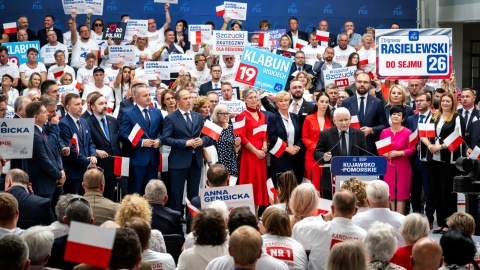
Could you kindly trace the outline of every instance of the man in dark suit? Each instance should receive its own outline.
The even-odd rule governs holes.
[[[163,234],[177,234],[184,235],[181,219],[183,215],[178,211],[173,210],[170,208],[165,206],[165,204],[168,200],[167,190],[165,184],[160,180],[150,180],[146,187],[145,192],[145,199],[149,202],[152,209],[152,220],[151,225],[152,229],[157,229]]]
[[[28,36],[28,41],[33,41],[37,40],[37,36],[34,31],[28,28],[29,26],[28,18],[25,16],[19,16],[17,22],[18,30],[25,30]],[[12,34],[8,34],[9,38],[9,42],[18,42],[17,33],[10,33]]]
[[[292,41],[291,45],[292,44],[291,48],[295,48],[296,46],[297,40],[300,39],[305,41],[308,42],[308,34],[307,32],[299,31],[298,28],[298,19],[294,17],[292,17],[291,19],[290,17],[289,23],[290,31],[289,31],[286,33],[290,38]]]
[[[79,95],[72,93],[68,93],[65,98],[65,101],[67,113],[65,117],[61,119],[59,123],[60,133],[60,139],[63,145],[70,147],[70,152],[68,156],[64,156],[64,162],[67,178],[64,188],[65,193],[78,194],[80,191],[83,174],[90,165],[95,166],[97,162],[95,145],[92,142],[90,129],[86,120],[80,117],[82,112],[82,101]],[[71,142],[75,133],[77,137],[76,145]],[[78,153],[76,148],[79,148]]]
[[[409,80],[407,88],[408,88],[408,92],[409,94],[407,97],[406,101],[407,105],[412,107],[415,111],[416,107],[415,100],[417,95],[420,91],[422,89],[422,85],[419,79],[411,79],[413,80]]]
[[[212,78],[212,80],[203,84],[200,86],[199,95],[204,96],[209,92],[215,89],[216,90],[221,88],[221,83],[220,79],[222,75],[222,70],[221,66],[217,64],[213,64],[210,70],[210,74]]]
[[[66,179],[64,169],[63,171],[61,156],[59,150],[51,146],[48,142],[47,136],[42,127],[48,122],[48,113],[42,102],[37,101],[29,103],[26,109],[26,116],[29,118],[34,118],[35,125],[33,151],[32,158],[23,160],[23,167],[28,174],[31,180],[34,193],[38,196],[51,199],[57,187],[63,185]]]
[[[465,121],[466,125],[466,139],[468,142],[472,123],[476,121],[480,118],[479,115],[479,111],[475,106],[476,95],[476,91],[470,88],[464,88],[461,93],[461,102],[462,108],[458,109],[458,113],[462,115]]]
[[[331,158],[337,156],[362,156],[366,154],[364,150],[366,147],[366,143],[365,136],[361,130],[349,126],[351,118],[350,113],[346,108],[337,108],[334,113],[334,120],[335,126],[321,132],[319,140],[314,152],[314,158],[321,164],[326,164],[330,163]],[[332,199],[332,190],[331,173],[329,167],[324,167],[322,171],[321,186],[323,193],[322,197],[328,199]]]
[[[365,73],[362,73],[356,76],[355,87],[357,90],[356,94],[346,99],[342,102],[342,106],[348,109],[353,116],[357,116],[360,123],[361,129],[364,133],[366,137],[367,148],[366,149],[373,154],[377,154],[377,149],[375,143],[379,138],[381,131],[388,126],[388,121],[387,121],[383,104],[381,100],[369,94],[370,83],[370,79],[369,75]]]
[[[15,113],[13,117],[15,119],[27,118],[26,117],[26,107],[31,101],[28,97],[22,96],[18,96],[14,103],[14,109]],[[23,169],[22,166],[22,160],[20,159],[13,159],[11,160],[10,161],[10,169]]]
[[[289,76],[287,79],[286,90],[288,90],[290,81],[294,78],[297,73],[301,71],[304,71],[313,76],[314,76],[314,74],[312,66],[306,63],[305,53],[302,51],[297,51],[294,58],[294,63],[292,64]]]
[[[323,61],[321,60],[317,61],[314,65],[313,70],[316,74],[317,78],[315,89],[316,89],[320,90],[325,88],[324,77],[324,71],[327,70],[333,69],[342,68],[341,64],[337,63],[333,61],[335,53],[334,49],[331,47],[327,47],[324,52],[323,57]]]
[[[328,47],[333,47],[337,46],[337,36],[331,33],[328,28],[328,22],[325,20],[321,20],[323,21],[320,21],[318,26],[318,30],[326,32],[329,32],[329,36]]]
[[[57,28],[54,28],[54,26],[55,20],[53,15],[46,15],[44,20],[44,24],[45,28],[44,29],[40,29],[37,33],[37,39],[38,39],[40,43],[40,48],[48,43],[47,38],[47,32],[50,30],[56,31],[55,32],[57,36],[57,41],[63,44],[63,34],[61,30]]]
[[[32,226],[39,225],[49,225],[56,220],[51,206],[50,199],[31,194],[31,189],[28,174],[19,169],[11,169],[6,176],[5,190],[16,198],[18,202],[19,214],[19,218],[17,225],[19,228],[26,229]]]
[[[120,151],[120,146],[118,136],[118,125],[116,119],[113,117],[108,115],[107,99],[100,93],[96,93],[90,97],[90,108],[93,113],[90,117],[86,119],[91,131],[92,142],[95,146],[97,155],[97,165],[104,169],[105,185],[105,189],[103,193],[105,197],[111,200],[114,200],[116,182],[118,176],[113,175],[114,169],[114,161],[112,156],[121,156]]]
[[[190,97],[190,92],[186,90],[180,90],[175,93],[178,109],[166,117],[164,127],[162,139],[165,145],[171,146],[171,151],[169,157],[169,169],[171,176],[170,191],[167,192],[171,195],[169,202],[170,207],[174,210],[182,212],[182,208],[183,192],[186,179],[187,183],[187,196],[189,200],[198,195],[201,172],[203,165],[203,147],[212,141],[205,135],[201,136],[201,131],[203,127],[204,123],[201,115],[190,110],[192,101]]]
[[[315,109],[315,105],[307,101],[303,98],[303,94],[305,90],[304,86],[300,81],[296,80],[292,80],[290,83],[290,88],[289,92],[292,97],[292,101],[289,107],[289,112],[294,113],[300,116],[301,128],[305,119],[309,114],[313,113]]]
[[[163,118],[160,110],[149,106],[151,100],[150,91],[146,84],[140,83],[133,86],[132,90],[136,103],[136,105],[126,110],[125,111],[120,124],[119,135],[122,142],[132,147],[130,154],[129,191],[131,193],[143,194],[146,186],[149,180],[157,178],[158,174],[159,157],[160,137]],[[138,143],[134,147],[128,136],[137,123],[144,133]]]

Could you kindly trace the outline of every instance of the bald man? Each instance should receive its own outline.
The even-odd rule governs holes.
[[[425,237],[418,240],[414,245],[412,249],[411,265],[414,270],[436,270],[440,268],[443,263],[442,248],[433,238]]]

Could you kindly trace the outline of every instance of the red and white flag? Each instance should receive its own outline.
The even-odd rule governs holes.
[[[159,161],[158,172],[167,172],[168,170],[168,161],[169,153],[160,153],[159,156]]]
[[[451,152],[452,152],[464,142],[464,141],[460,133],[456,130],[454,130],[448,137],[444,139],[444,143],[450,151]]]
[[[59,67],[53,69],[52,71],[55,79],[57,79],[63,75],[64,73],[64,68],[63,66],[59,66]]]
[[[206,135],[210,137],[216,141],[218,141],[219,138],[223,129],[222,128],[211,121],[210,120],[206,120],[201,132]]]
[[[469,158],[474,159],[480,159],[480,148],[477,146],[475,146],[475,147],[471,153],[470,152]]]
[[[435,136],[435,128],[433,123],[429,123],[425,124],[420,123],[418,124],[419,136],[421,137],[434,138]]]
[[[195,43],[193,44],[201,44],[202,42],[202,32],[200,31],[195,31]]]
[[[378,152],[379,155],[381,156],[391,151],[392,151],[391,138],[392,137],[388,137],[386,138],[375,142]]]
[[[277,157],[279,157],[284,153],[287,146],[287,145],[284,141],[279,138],[277,138],[277,141],[274,146],[270,151],[270,153]]]
[[[366,53],[358,52],[359,56],[360,66],[364,66],[368,64],[368,57]]]
[[[350,126],[355,128],[360,129],[360,124],[358,118],[358,116],[356,115],[352,116],[351,115],[351,119]]]
[[[15,22],[10,22],[12,23],[4,23],[3,26],[4,30],[4,34],[9,34],[18,32],[17,31],[17,26]]]
[[[223,5],[218,5],[220,6],[216,6],[216,15],[219,16],[223,16],[225,13],[225,6]]]
[[[304,40],[300,39],[298,39],[296,44],[295,47],[296,49],[300,50],[304,47],[308,45],[308,42]]]
[[[258,47],[270,47],[270,37],[269,33],[259,33],[259,36]]]
[[[332,201],[327,199],[319,198],[318,207],[318,215],[322,214],[326,214],[331,211],[331,209]]]
[[[185,201],[187,205],[189,211],[192,216],[196,216],[197,213],[201,211],[200,210],[194,206],[193,205],[186,196],[185,199]]]
[[[262,132],[266,132],[267,130],[267,125],[265,124],[263,125],[262,125],[258,127],[253,129],[253,135],[257,135],[255,134]]]
[[[409,136],[409,146],[410,148],[416,146],[418,142],[418,129],[416,130],[412,133]]]
[[[77,158],[79,154],[79,150],[78,137],[76,133],[73,133],[73,138],[72,136],[71,141],[72,145],[74,145],[76,152]]]
[[[124,176],[128,177],[129,175],[129,158],[127,157],[115,156],[113,157],[114,161],[114,175],[119,176]]]
[[[80,90],[82,86],[83,85],[79,82],[76,82],[75,88],[78,90]]]
[[[60,121],[62,118],[61,110],[57,110],[56,113],[56,115],[59,119]]]
[[[233,131],[235,135],[239,135],[240,136],[244,135],[245,127],[245,118],[244,118],[240,121],[234,122],[233,125]]]
[[[79,263],[83,263],[95,267],[104,268],[108,268],[113,246],[114,244],[116,230],[97,226],[89,224],[72,221],[71,223],[64,255],[64,260]]]
[[[327,46],[328,48],[329,36],[329,32],[328,32],[317,30],[316,33],[316,39],[321,42],[319,43],[323,46]]]
[[[114,104],[113,102],[107,102],[107,112],[110,114],[113,112]]]
[[[270,204],[273,205],[275,200],[276,197],[277,199],[277,195],[273,182],[271,178],[269,178],[266,183],[267,187],[267,191],[269,199]]]
[[[138,123],[137,123],[132,130],[128,137],[128,138],[131,142],[134,147],[136,147],[136,146],[145,132],[143,130],[139,125]]]

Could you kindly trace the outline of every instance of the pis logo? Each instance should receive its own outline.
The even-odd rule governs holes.
[[[328,4],[324,7],[323,12],[325,14],[333,14],[333,9],[331,4]]]
[[[190,10],[189,2],[187,1],[185,1],[180,7],[180,11],[183,12],[189,12]]]
[[[117,10],[116,1],[117,0],[110,0],[107,4],[107,11],[115,11]]]
[[[42,4],[42,0],[36,0],[33,2],[32,9],[35,10],[42,10],[43,8]]]
[[[143,8],[144,11],[153,11],[153,4],[152,0],[148,0],[145,4]]]
[[[4,0],[0,0],[0,10],[4,10],[5,8]]]
[[[368,13],[367,6],[364,4],[359,8],[358,13],[360,15],[368,15]]]
[[[393,11],[393,15],[396,16],[401,16],[403,15],[402,6],[398,5]]]
[[[257,2],[252,9],[252,12],[255,13],[261,13],[262,11],[261,7],[261,3],[259,2]]]
[[[309,33],[313,30],[314,26],[314,24],[313,23],[309,23],[305,29],[306,32]]]
[[[275,30],[279,29],[279,24],[280,26],[279,22],[272,22],[271,25],[271,30]]]
[[[408,38],[409,36],[409,41],[419,41],[419,32],[417,31],[409,31]]]
[[[298,13],[298,11],[296,7],[296,3],[292,3],[288,8],[287,12],[290,14],[294,14]]]

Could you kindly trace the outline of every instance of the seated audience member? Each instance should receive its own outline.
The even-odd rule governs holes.
[[[12,233],[18,235],[24,232],[23,230],[17,227],[17,223],[19,218],[19,212],[18,203],[16,199],[12,194],[5,192],[0,193],[0,237],[4,235]]]
[[[442,249],[443,253],[444,261],[444,265],[438,270],[457,269],[461,270],[464,269],[471,269],[465,265],[469,264],[473,264],[474,269],[480,269],[474,258],[476,253],[476,246],[469,234],[466,232],[462,231],[455,229],[457,230],[449,230],[444,233],[440,240],[440,245]]]
[[[290,206],[289,208],[291,195],[293,191],[298,185],[295,175],[292,171],[288,171],[281,174],[277,177],[277,192],[278,196],[277,198],[278,202],[268,207],[268,208],[272,207],[276,207],[286,211],[286,213],[290,215],[291,213]]]
[[[317,213],[318,213],[318,206],[319,196],[317,190],[313,184],[304,183],[296,187],[293,191],[290,198],[289,205],[290,210],[291,214],[290,215],[291,227],[293,228],[296,223]]]
[[[163,234],[178,234],[183,235],[183,229],[181,221],[182,215],[181,213],[170,208],[165,206],[165,204],[168,200],[167,190],[165,184],[160,180],[150,180],[145,189],[145,193],[144,197],[148,202],[152,209],[152,228],[159,230]]]
[[[159,267],[164,270],[175,270],[175,263],[173,258],[170,254],[166,253],[162,253],[153,251],[149,249],[149,244],[151,232],[151,228],[149,224],[144,220],[138,217],[134,217],[125,223],[124,227],[133,229],[137,234],[139,238],[142,249],[142,261],[150,264],[153,269],[158,269]]]
[[[180,256],[178,262],[177,270],[188,269],[205,269],[210,261],[216,258],[227,254],[226,231],[226,226],[223,215],[218,211],[214,209],[205,209],[196,214],[193,220],[192,227],[193,233],[196,239],[193,248],[184,250]]]
[[[361,241],[357,240],[347,240],[337,244],[336,243],[330,251],[330,253],[327,264],[327,270],[367,270],[366,251],[364,245]]]
[[[256,230],[258,229],[257,224],[258,224],[255,215],[251,212],[249,207],[238,207],[230,212],[228,220],[228,228],[230,235],[238,228],[245,225],[251,227]],[[289,270],[288,266],[283,262],[270,256],[262,249],[262,254],[258,261],[256,265],[257,269],[284,270]],[[234,269],[235,264],[234,259],[231,255],[226,255],[215,259],[210,262],[205,270],[213,270]]]
[[[465,232],[472,236],[474,233],[476,224],[474,219],[470,214],[463,212],[457,212],[448,217],[446,221],[448,227],[451,231],[457,229]]]
[[[137,194],[132,194],[124,197],[119,207],[115,216],[115,222],[119,225],[123,227],[125,223],[129,220],[134,217],[138,217],[144,220],[149,224],[151,224],[152,216],[152,211],[148,202],[142,197]],[[152,229],[149,248],[154,251],[165,253],[166,251],[165,241],[161,232],[155,229]]]
[[[400,233],[400,227],[405,216],[399,213],[390,210],[390,202],[389,187],[387,183],[381,180],[374,180],[369,182],[366,188],[367,198],[367,203],[369,207],[369,210],[358,214],[353,217],[353,223],[366,230],[370,227],[370,225],[376,221],[380,220],[393,226],[395,230],[398,246],[399,247],[404,246],[403,238]]]
[[[19,228],[26,229],[35,225],[49,225],[56,220],[55,219],[52,209],[50,199],[37,196],[30,193],[29,188],[29,176],[23,171],[19,169],[11,169],[6,176],[5,187],[6,191],[15,197],[18,203],[18,208],[20,213],[17,225]]]
[[[412,252],[413,245],[420,239],[428,236],[429,226],[428,219],[417,213],[411,213],[405,217],[400,228],[400,232],[405,242],[405,246],[398,248],[390,261],[391,262],[404,268],[408,270],[411,270],[410,259]]]
[[[419,239],[414,245],[412,249],[411,264],[413,270],[436,270],[440,268],[443,264],[442,249],[438,242],[434,239],[429,237],[424,237],[426,238]]]
[[[256,264],[257,260],[261,257],[262,251],[262,237],[258,231],[249,226],[241,226],[236,230],[232,233],[230,241],[228,250],[230,255],[234,258],[235,266],[234,264],[235,269],[257,269]]]
[[[140,267],[141,263],[142,247],[138,236],[134,230],[130,228],[118,228],[116,231],[115,238],[110,259],[109,268],[107,268],[112,270],[117,269],[143,269],[143,267]],[[145,269],[150,269],[149,267]]]
[[[33,269],[30,266],[29,253],[29,249],[27,245],[23,239],[19,235],[13,234],[8,234],[0,237],[0,269],[19,270],[24,270]]]
[[[29,251],[30,269],[34,270],[35,269],[41,270],[42,269],[49,269],[43,266],[46,265],[50,257],[50,253],[53,245],[54,240],[54,236],[52,232],[46,229],[46,227],[40,226],[34,226],[26,230],[22,235],[23,240],[27,243]]]
[[[68,234],[69,228],[68,224],[65,224],[63,218],[65,216],[65,212],[69,201],[73,199],[73,198],[77,198],[81,197],[81,196],[73,194],[68,194],[60,196],[55,207],[55,214],[58,220],[52,223],[48,226],[46,228],[54,234],[54,239],[64,236]]]
[[[377,270],[381,269],[388,270],[404,270],[405,268],[389,262],[395,252],[397,245],[397,240],[394,229],[390,224],[379,222],[378,221],[370,225],[367,234],[364,240],[366,247],[367,253],[370,259],[368,266],[368,270]]]
[[[276,258],[285,262],[289,267],[289,269],[307,269],[308,263],[308,257],[302,245],[291,237],[292,233],[289,216],[283,209],[272,207],[265,210],[262,216],[262,220],[260,224],[260,232],[262,233],[263,245],[268,254]],[[277,253],[276,250],[290,250],[291,256],[281,253]]]
[[[368,209],[366,189],[366,183],[354,177],[353,177],[348,180],[343,182],[340,189],[344,189],[349,190],[355,195],[356,199],[356,205],[358,209],[357,213],[361,213],[367,211]]]
[[[85,190],[84,198],[89,202],[92,208],[93,212],[94,221],[94,225],[99,225],[103,224],[106,220],[114,220],[117,209],[119,208],[119,204],[115,203],[108,199],[103,196],[103,192],[105,188],[105,181],[104,174],[100,167],[93,167],[86,171],[83,177],[83,181],[82,186]]]

